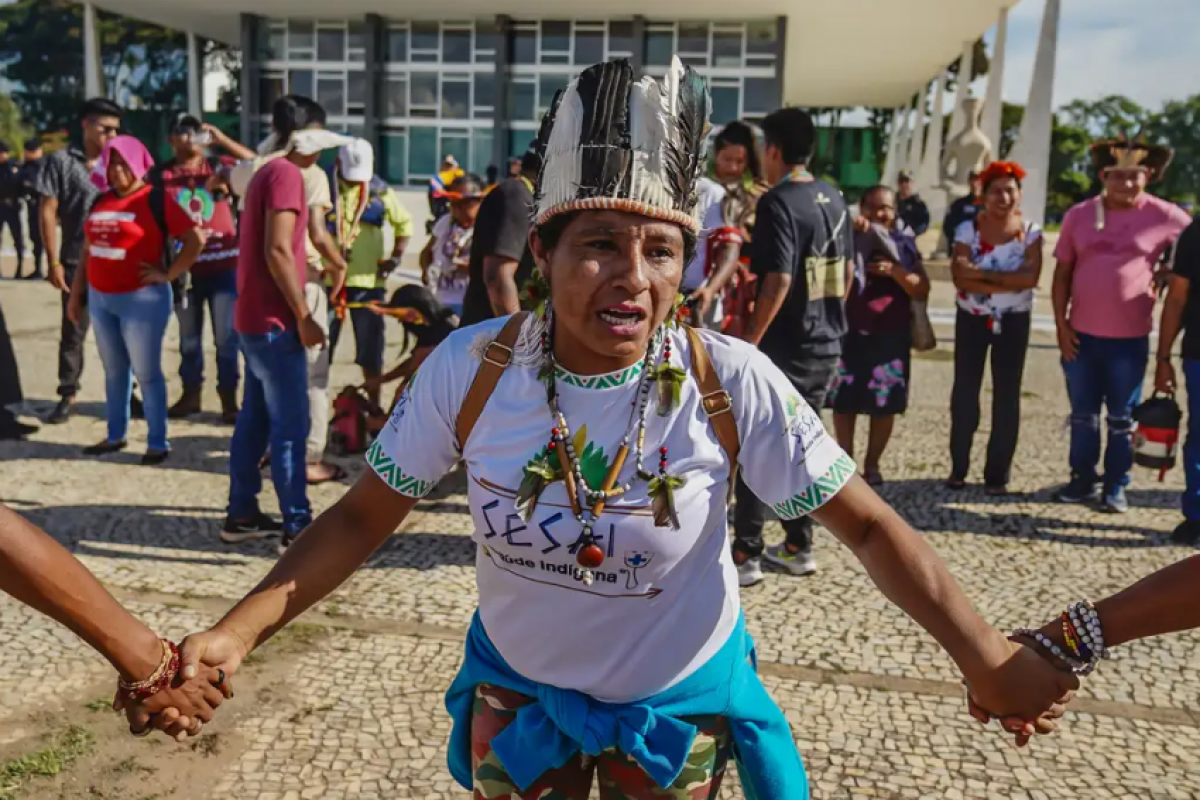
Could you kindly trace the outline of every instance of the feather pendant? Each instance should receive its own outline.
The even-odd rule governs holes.
[[[664,473],[651,480],[648,487],[648,492],[651,497],[655,523],[656,527],[670,527],[677,532],[681,527],[676,506],[675,491],[685,485],[684,479]]]
[[[659,416],[664,417],[668,416],[680,406],[681,388],[687,374],[683,369],[664,362],[656,369],[654,378],[658,391],[658,399],[657,412]]]
[[[545,488],[551,483],[563,477],[556,461],[545,455],[540,455],[524,467],[524,475],[518,490],[516,500],[516,507],[518,512],[527,523],[535,512],[541,495]]]

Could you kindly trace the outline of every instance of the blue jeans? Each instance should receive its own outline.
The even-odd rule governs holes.
[[[1183,370],[1187,388],[1188,401],[1187,416],[1187,436],[1182,453],[1186,483],[1186,487],[1182,500],[1182,507],[1185,519],[1192,521],[1200,521],[1200,360],[1183,360]]]
[[[243,400],[231,444],[229,515],[236,520],[247,520],[259,512],[258,495],[263,486],[259,465],[270,444],[271,475],[282,512],[285,532],[297,534],[311,522],[312,515],[307,495],[306,468],[306,442],[309,426],[309,412],[306,353],[295,329],[288,329],[261,335],[238,334],[246,366]]]
[[[164,334],[172,311],[172,292],[169,284],[158,284],[127,293],[109,294],[89,288],[88,302],[99,352],[105,370],[107,437],[108,442],[125,441],[128,431],[132,382],[135,375],[141,388],[148,429],[148,450],[167,451],[167,390],[161,362]]]
[[[179,374],[185,388],[198,389],[203,385],[204,369],[203,341],[204,313],[206,303],[209,309],[216,351],[217,387],[220,392],[235,392],[239,382],[238,345],[233,328],[233,319],[236,296],[236,271],[230,271],[206,276],[192,276],[186,302],[176,305],[176,312],[179,323],[181,360]]]
[[[1130,484],[1129,473],[1133,464],[1132,430],[1134,426],[1132,412],[1140,402],[1149,353],[1149,337],[1103,338],[1078,333],[1079,351],[1074,361],[1063,363],[1071,409],[1070,465],[1073,478],[1096,484],[1101,480],[1096,470],[1101,456],[1100,415],[1102,405],[1107,408],[1107,446],[1105,451],[1103,484],[1107,491]]]

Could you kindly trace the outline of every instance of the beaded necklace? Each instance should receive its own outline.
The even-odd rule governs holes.
[[[553,354],[552,335],[553,323],[548,310],[543,317],[546,327],[541,339],[548,404],[553,421],[547,451],[557,456],[573,513],[582,530],[579,536],[569,549],[582,569],[582,581],[590,586],[594,579],[592,571],[602,565],[606,555],[596,542],[594,527],[608,501],[632,491],[635,480],[647,483],[656,508],[656,525],[669,524],[677,530],[679,525],[674,506],[673,491],[683,485],[683,480],[668,473],[668,447],[661,445],[657,475],[645,469],[646,431],[651,389],[654,384],[676,385],[683,371],[671,365],[671,343],[664,324],[653,334],[642,362],[642,369],[633,400],[628,425],[601,487],[595,488],[588,483],[574,442],[570,425],[561,407],[557,386],[558,363]],[[635,476],[621,486],[616,485],[632,445],[635,459]],[[665,416],[678,401],[678,392],[667,398],[660,388],[660,415]]]

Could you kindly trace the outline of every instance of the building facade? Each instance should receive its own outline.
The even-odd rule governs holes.
[[[661,77],[674,52],[709,81],[715,126],[740,118],[759,119],[782,105],[781,71],[785,21],[781,18],[734,22],[661,21],[640,18],[599,20],[522,20],[505,18],[429,22],[386,18],[376,15],[341,21],[271,18],[243,15],[243,41],[252,44],[243,65],[243,139],[257,142],[267,133],[272,102],[287,92],[312,96],[328,111],[330,127],[365,137],[376,146],[379,174],[393,184],[426,185],[443,155],[452,154],[466,169],[483,174],[489,166],[526,151],[552,98],[582,66],[609,59],[628,58],[641,73]]]

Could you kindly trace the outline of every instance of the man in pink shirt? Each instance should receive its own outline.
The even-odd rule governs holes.
[[[1165,147],[1125,139],[1096,143],[1092,155],[1104,187],[1101,195],[1074,206],[1066,215],[1055,254],[1057,261],[1053,287],[1053,299],[1060,351],[1071,405],[1070,483],[1057,494],[1060,502],[1079,503],[1095,500],[1097,489],[1102,487],[1101,508],[1114,514],[1129,510],[1125,492],[1133,462],[1132,411],[1140,401],[1142,383],[1146,371],[1156,294],[1167,273],[1161,266],[1163,256],[1191,221],[1181,209],[1146,192],[1147,184],[1161,177],[1173,154]],[[1101,455],[1100,414],[1102,405],[1107,408],[1107,445],[1102,478],[1097,470]]]

